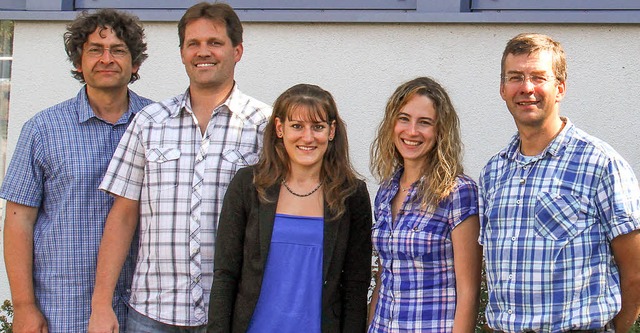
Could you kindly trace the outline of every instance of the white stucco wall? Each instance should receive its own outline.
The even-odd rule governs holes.
[[[521,32],[530,31],[548,33],[563,43],[569,59],[567,94],[560,111],[580,127],[611,144],[632,164],[636,174],[640,174],[640,158],[637,101],[640,89],[640,37],[640,25],[550,25],[408,24],[267,24],[245,24],[245,53],[237,68],[237,81],[243,91],[270,104],[279,94],[292,85],[303,82],[318,84],[333,93],[341,113],[347,124],[353,162],[358,171],[369,178],[370,190],[375,192],[375,183],[368,172],[369,146],[382,115],[386,100],[400,83],[418,76],[432,76],[447,88],[456,107],[462,124],[466,172],[476,178],[486,160],[504,146],[516,128],[498,92],[501,53],[507,40]],[[16,22],[7,157],[11,158],[22,124],[39,110],[76,95],[80,86],[69,74],[70,67],[63,49],[62,40],[65,24],[56,22]],[[152,99],[164,99],[182,92],[189,84],[179,57],[176,23],[147,23],[146,27],[150,58],[141,67],[141,80],[132,85],[132,89]],[[10,297],[3,266],[0,262],[0,301]]]

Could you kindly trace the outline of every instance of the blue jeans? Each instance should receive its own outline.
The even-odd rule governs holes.
[[[127,332],[130,333],[206,333],[206,325],[196,326],[178,326],[166,324],[159,322],[141,314],[129,307],[127,322]]]

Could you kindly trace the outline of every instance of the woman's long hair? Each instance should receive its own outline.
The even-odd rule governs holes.
[[[376,137],[371,147],[371,173],[381,182],[388,182],[398,168],[403,167],[403,159],[394,143],[394,129],[399,113],[414,96],[425,96],[433,102],[436,113],[436,142],[434,147],[425,157],[425,163],[421,172],[423,176],[418,186],[418,191],[421,205],[423,209],[434,210],[441,201],[447,197],[455,187],[457,176],[463,173],[463,168],[461,159],[462,151],[458,117],[448,95],[442,86],[432,79],[427,77],[418,77],[399,86],[389,99],[386,106],[384,117],[378,128]]]
[[[323,182],[324,199],[335,218],[340,217],[346,210],[345,204],[347,198],[357,190],[356,174],[350,162],[346,129],[344,123],[338,114],[337,107],[331,94],[318,86],[307,84],[299,84],[290,88],[280,95],[275,102],[273,112],[264,133],[264,145],[254,175],[254,181],[260,200],[267,202],[273,202],[278,198],[269,198],[267,194],[267,188],[282,182],[290,171],[290,160],[283,143],[282,139],[277,137],[275,119],[278,118],[283,123],[287,120],[291,120],[292,112],[301,109],[307,110],[305,117],[314,122],[319,121],[335,125],[335,132],[333,140],[329,141],[327,150],[324,155],[319,179]]]

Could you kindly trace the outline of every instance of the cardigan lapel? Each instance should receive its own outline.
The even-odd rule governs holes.
[[[274,200],[273,202],[264,203],[260,201],[259,208],[259,233],[261,258],[264,264],[267,261],[268,251],[270,247],[277,205],[277,198],[279,197],[280,185],[279,183],[276,185],[272,186],[267,189],[267,197]]]
[[[324,227],[323,250],[323,281],[326,281],[329,267],[334,250],[337,241],[338,231],[341,223],[340,219],[332,220],[333,217],[330,212],[325,201],[324,206]]]

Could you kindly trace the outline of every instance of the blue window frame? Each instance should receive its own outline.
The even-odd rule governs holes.
[[[534,1],[528,0],[472,0],[471,11],[477,11],[490,10],[494,11],[499,10],[586,10],[598,11],[621,10],[640,10],[640,0],[609,0],[605,1],[601,0],[538,0]]]
[[[224,2],[226,2],[237,10],[372,10],[376,9],[381,10],[411,10],[416,8],[416,0],[351,0],[347,1],[331,0],[322,1],[312,0],[229,0]],[[200,2],[202,0],[185,0],[181,1],[169,0],[139,0],[135,1],[125,0],[76,0],[75,5],[77,9],[113,8],[128,9],[185,9]]]
[[[246,22],[380,22],[417,23],[422,22],[467,23],[627,23],[640,24],[640,0],[444,0],[243,0],[224,0],[237,10],[241,19]],[[1,0],[0,5],[0,19],[25,20],[72,20],[78,11],[102,8],[114,8],[131,11],[145,21],[178,21],[185,9],[201,0]]]

